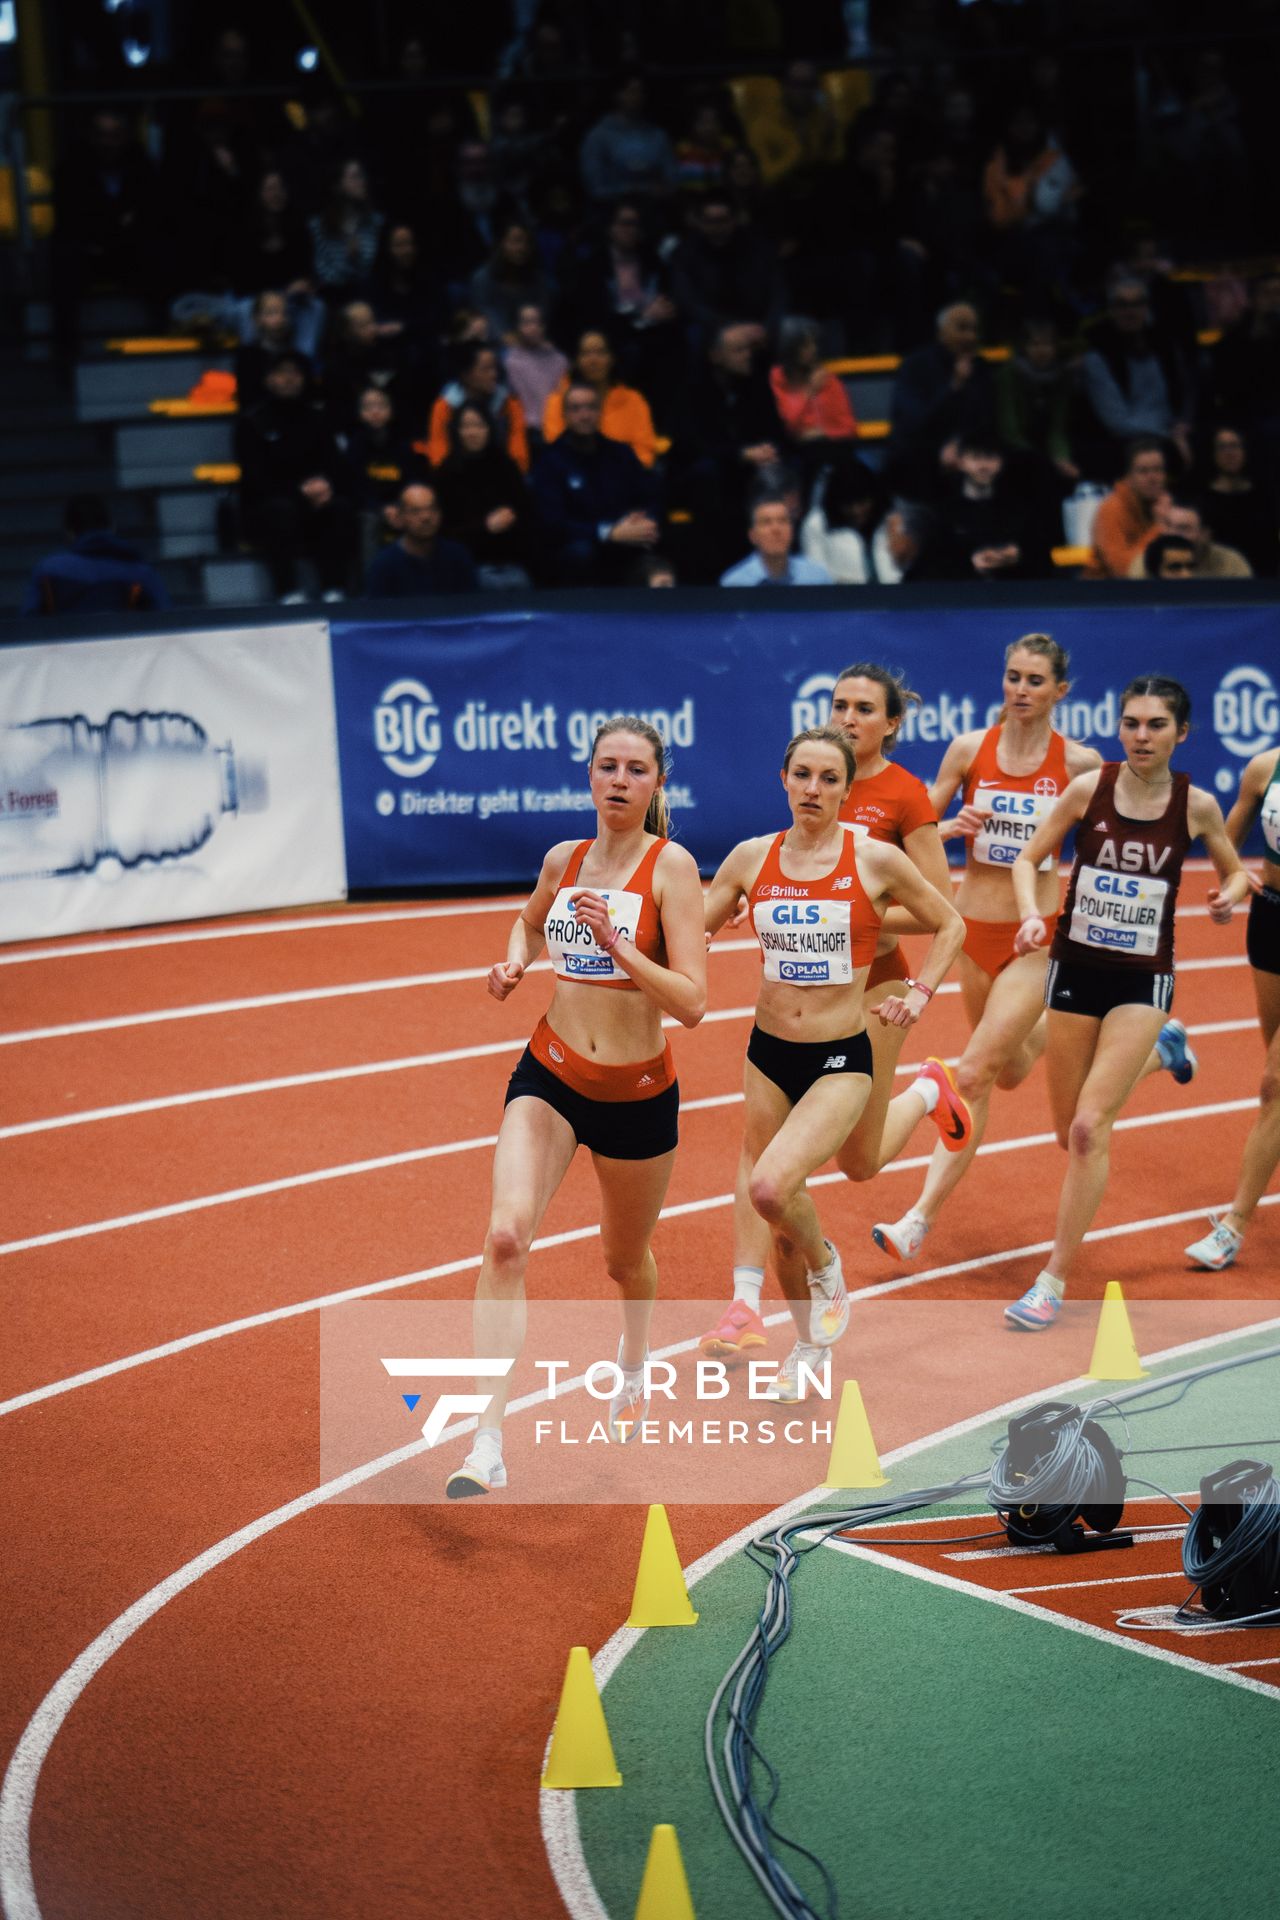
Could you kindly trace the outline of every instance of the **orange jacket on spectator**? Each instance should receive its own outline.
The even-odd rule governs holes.
[[[788,386],[782,366],[776,364],[769,372],[770,385],[781,421],[795,439],[817,433],[828,439],[852,439],[858,436],[858,426],[842,381],[829,372],[815,392],[807,385],[797,389]]]
[[[656,455],[656,434],[649,406],[641,392],[621,384],[608,387],[602,407],[600,431],[609,439],[628,445],[645,467],[653,467]],[[547,400],[543,422],[543,436],[549,445],[564,432],[563,396],[570,382],[567,374]]]
[[[1139,498],[1128,480],[1122,478],[1100,503],[1093,524],[1091,561],[1087,569],[1088,578],[1126,578],[1132,562],[1157,535],[1159,528],[1148,508]]]
[[[1024,225],[1032,209],[1036,184],[1058,161],[1060,156],[1052,146],[1046,146],[1021,173],[1010,171],[1004,146],[999,146],[988,162],[983,173],[983,195],[989,219],[997,231]]]
[[[530,457],[524,412],[518,400],[508,392],[494,412],[495,440],[512,459],[523,475],[529,472]],[[426,455],[433,467],[441,466],[453,450],[449,432],[450,422],[454,413],[466,397],[456,383],[451,383],[434,402],[430,413]]]

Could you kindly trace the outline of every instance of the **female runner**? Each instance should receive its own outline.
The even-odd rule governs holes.
[[[488,992],[505,1001],[546,944],[556,978],[554,996],[510,1080],[494,1161],[491,1213],[476,1293],[474,1329],[478,1354],[518,1355],[525,1333],[525,1276],[530,1245],[579,1144],[592,1153],[601,1199],[601,1239],[606,1270],[621,1292],[624,1324],[616,1361],[623,1378],[610,1406],[610,1436],[626,1442],[648,1406],[644,1364],[658,1274],[649,1243],[669,1182],[677,1139],[678,1085],[660,1021],[665,1013],[692,1029],[706,1010],[702,887],[693,856],[666,838],[665,753],[657,730],[632,715],[609,719],[596,734],[588,772],[599,825],[594,840],[560,842],[547,853],[532,897],[512,928],[506,959],[488,973]],[[492,1395],[470,1453],[446,1486],[455,1499],[506,1486],[501,1432],[507,1381],[490,1377],[476,1385]]]
[[[1067,654],[1048,635],[1031,633],[1010,644],[1005,655],[1003,714],[994,727],[962,734],[949,745],[928,797],[941,820],[958,788],[963,790],[961,812],[941,827],[941,837],[966,840],[966,867],[956,902],[965,919],[966,937],[957,972],[972,1033],[954,1077],[972,1115],[972,1131],[959,1153],[935,1149],[919,1200],[896,1222],[875,1224],[871,1233],[881,1250],[901,1260],[913,1259],[945,1203],[967,1171],[985,1132],[992,1089],[1013,1089],[1028,1075],[1043,1049],[1045,950],[1015,955],[1018,914],[1010,878],[1013,860],[1074,777],[1101,765],[1101,755],[1054,730],[1054,709],[1069,691]],[[1051,853],[1036,876],[1037,907],[1051,931],[1059,898],[1056,860]]]
[[[841,729],[823,727],[800,733],[788,746],[781,772],[793,821],[787,832],[744,840],[729,854],[710,885],[706,902],[707,927],[716,932],[745,893],[764,955],[764,974],[744,1070],[750,1202],[770,1228],[775,1267],[795,1320],[797,1339],[769,1396],[788,1403],[802,1396],[801,1365],[812,1368],[847,1326],[849,1306],[839,1255],[823,1234],[806,1179],[841,1147],[866,1108],[872,1089],[873,1059],[865,1021],[864,993],[885,910],[892,898],[906,908],[913,922],[934,934],[917,979],[876,1008],[879,1022],[910,1028],[932,996],[964,939],[961,917],[899,849],[846,831],[839,812],[857,773],[853,749]]]
[[[839,812],[842,823],[863,828],[870,838],[901,848],[944,900],[952,897],[949,872],[929,794],[920,779],[889,761],[909,704],[919,701],[900,678],[879,665],[859,663],[842,670],[832,694],[831,725],[845,733],[855,751],[855,780]],[[837,1163],[850,1179],[865,1181],[899,1154],[924,1112],[933,1113],[951,1151],[962,1145],[969,1115],[956,1098],[951,1072],[938,1060],[925,1061],[911,1086],[891,1100],[895,1072],[907,1027],[876,1022],[868,1030],[873,1058],[873,1084],[860,1118],[837,1154]],[[760,1306],[771,1235],[748,1197],[750,1160],[744,1144],[735,1184],[733,1295],[715,1327],[700,1342],[707,1355],[732,1355],[767,1343]],[[903,908],[891,908],[881,925],[864,992],[866,1010],[907,992],[908,966],[897,936],[915,925]]]
[[[1237,848],[1242,845],[1260,807],[1265,854],[1262,884],[1251,901],[1246,943],[1266,1055],[1260,1092],[1260,1112],[1247,1140],[1234,1200],[1224,1215],[1211,1215],[1211,1231],[1186,1249],[1187,1256],[1204,1268],[1221,1271],[1235,1262],[1249,1221],[1280,1160],[1280,747],[1256,755],[1243,771],[1238,798],[1226,822],[1227,834]]]
[[[1126,758],[1078,776],[1018,855],[1013,868],[1014,893],[1023,918],[1015,939],[1018,952],[1030,953],[1049,944],[1049,927],[1037,896],[1037,865],[1076,828],[1075,858],[1065,903],[1049,946],[1047,1075],[1057,1135],[1070,1154],[1049,1261],[1022,1298],[1004,1310],[1007,1324],[1026,1331],[1046,1330],[1056,1321],[1071,1267],[1106,1188],[1111,1130],[1121,1108],[1146,1068],[1174,989],[1174,917],[1183,861],[1194,838],[1201,838],[1222,883],[1207,898],[1211,917],[1224,922],[1250,887],[1214,797],[1169,768],[1173,750],[1189,731],[1190,700],[1180,683],[1158,675],[1132,680],[1122,696],[1120,735]]]

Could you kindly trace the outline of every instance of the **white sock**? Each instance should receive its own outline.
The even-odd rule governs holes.
[[[477,1429],[476,1440],[477,1446],[485,1442],[489,1443],[497,1453],[502,1454],[502,1431],[501,1427],[481,1426]]]
[[[933,1078],[921,1075],[914,1080],[908,1091],[919,1096],[923,1100],[925,1114],[930,1114],[935,1110],[939,1096],[939,1086]]]
[[[1064,1298],[1065,1290],[1065,1281],[1058,1279],[1046,1270],[1042,1270],[1037,1276],[1035,1284],[1046,1286],[1056,1297],[1060,1302]]]
[[[735,1265],[733,1272],[733,1299],[747,1304],[754,1312],[759,1313],[765,1272],[762,1268]]]

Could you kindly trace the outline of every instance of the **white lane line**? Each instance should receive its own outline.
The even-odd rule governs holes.
[[[412,990],[442,985],[486,980],[489,967],[473,967],[289,991],[270,995],[244,996],[221,1001],[149,1010],[131,1014],[31,1029],[0,1032],[0,1045],[16,1045],[188,1019],[202,1018],[379,992]],[[1182,961],[1177,968],[1180,973],[1247,966],[1245,954]],[[712,954],[757,949],[755,940],[727,941],[711,947]],[[961,991],[957,982],[945,982],[937,989],[938,995],[956,995]],[[526,970],[530,973],[549,971],[549,963],[541,959]]]
[[[482,1257],[476,1254],[424,1269],[270,1309],[188,1334],[26,1391],[0,1403],[0,1417],[214,1341],[316,1311],[328,1307],[479,1269]],[[995,1266],[1048,1251],[1053,1242],[1044,1241],[849,1290],[852,1300],[872,1299],[962,1273]],[[1085,1242],[1097,1242],[1203,1220],[1206,1210],[1200,1208],[1089,1231]],[[538,1252],[595,1238],[600,1232],[598,1223],[534,1240],[531,1251]],[[732,1206],[734,1195],[726,1194],[664,1208],[660,1218],[682,1217]],[[765,1316],[766,1327],[780,1325],[790,1317],[785,1309]],[[1259,1206],[1280,1205],[1280,1193],[1262,1196]],[[843,1175],[820,1176],[809,1184],[832,1184]],[[1199,1342],[1190,1342],[1177,1353],[1198,1351]]]
[[[1232,1685],[1280,1703],[1280,1690],[1262,1681],[1255,1681],[1224,1666],[1211,1665],[1057,1611],[1038,1606],[1014,1592],[985,1587],[950,1574],[886,1555],[882,1550],[861,1546],[833,1536],[825,1543],[828,1548],[863,1561],[988,1604],[1026,1615],[1100,1643]],[[1182,1578],[1181,1574],[1149,1577]]]
[[[583,1850],[577,1812],[577,1791],[542,1790],[540,1795],[542,1831],[549,1864],[571,1920],[610,1920],[595,1888]],[[947,1441],[963,1437],[998,1419],[1005,1419],[1045,1400],[1093,1390],[1097,1383],[1078,1378],[968,1418],[882,1456],[883,1467],[898,1464]],[[684,1570],[688,1590],[740,1552],[751,1541],[829,1498],[824,1486],[794,1499],[727,1537]],[[591,1661],[601,1691],[647,1630],[619,1627]],[[1233,1337],[1217,1334],[1145,1357],[1152,1365],[1204,1351]],[[1070,1629],[1081,1624],[1014,1600],[1009,1606]],[[1209,1668],[1185,1656],[1171,1655],[1172,1663],[1224,1678],[1223,1668]],[[964,1593],[984,1595],[988,1591],[944,1574],[941,1581]],[[1280,1327],[1279,1320],[1240,1332],[1267,1331]],[[1141,1648],[1141,1644],[1114,1634],[1112,1643]],[[868,1554],[875,1564],[884,1564],[884,1549]]]
[[[243,1083],[230,1083],[216,1087],[44,1117],[0,1128],[0,1141],[228,1099],[394,1073],[483,1058],[521,1050],[527,1041],[523,1038],[508,1040]],[[1257,1030],[1256,1017],[1189,1025],[1186,1032],[1194,1038]],[[715,1010],[704,1017],[704,1022],[753,1017],[753,1008]],[[895,1076],[916,1075],[920,1062],[912,1061],[896,1065]],[[949,1056],[944,1063],[955,1066],[958,1056]],[[664,1026],[674,1027],[677,1022],[664,1020]]]
[[[995,1548],[945,1552],[943,1558],[956,1562],[976,1562],[1005,1557],[1024,1557],[1029,1554],[1057,1552],[1051,1545],[1044,1547],[1029,1547],[1018,1545],[1006,1545]],[[1166,1528],[1153,1528],[1139,1531],[1136,1544],[1142,1545],[1172,1540],[1181,1540],[1185,1531],[1185,1525]],[[920,1544],[929,1545],[927,1537],[922,1537]]]
[[[384,1171],[390,1168],[494,1146],[496,1134],[440,1144],[317,1169],[273,1180],[221,1191],[0,1244],[0,1257],[73,1241],[326,1182]],[[1115,1124],[1115,1131],[1186,1122],[1255,1109],[1257,1100],[1247,1099],[1120,1118]],[[988,1155],[1056,1144],[1056,1135],[1047,1132],[982,1143],[978,1155]],[[685,1112],[740,1103],[744,1096],[736,1092],[682,1103]],[[924,1169],[931,1163],[927,1154],[893,1162],[882,1173]],[[839,1173],[812,1176],[810,1186],[830,1184],[846,1177]]]
[[[353,927],[375,927],[379,925],[497,913],[517,913],[528,896],[502,899],[442,904],[413,908],[316,914],[221,926],[200,926],[185,930],[84,941],[78,944],[66,939],[58,944],[0,953],[0,967],[172,946],[305,931]]]
[[[425,907],[284,916],[230,925],[203,926],[152,934],[133,934],[76,942],[72,936],[50,945],[32,946],[0,953],[0,967],[180,945],[305,931],[470,917],[475,915],[517,912],[529,896],[522,895],[434,904]],[[1208,917],[1207,906],[1178,907],[1175,919]],[[1191,871],[1193,863],[1184,861],[1183,872]]]
[[[1131,1584],[1136,1581],[1155,1581],[1178,1580],[1187,1585],[1185,1574],[1180,1569],[1173,1572],[1138,1572],[1124,1575],[1070,1582],[1045,1583],[1000,1590],[1006,1594],[1023,1595],[1045,1592],[1070,1591],[1121,1584]]]
[[[1255,1668],[1280,1665],[1280,1657],[1272,1657],[1254,1660],[1232,1662],[1226,1663],[1235,1669]]]
[[[39,1028],[0,1032],[0,1045],[15,1045],[170,1022],[383,992],[417,990],[441,985],[484,981],[491,968],[480,966],[369,980],[165,1008]],[[754,940],[724,943],[722,953],[757,947]],[[550,963],[542,958],[526,968],[526,974],[550,973]],[[944,983],[939,992],[959,992],[954,982],[949,989]]]

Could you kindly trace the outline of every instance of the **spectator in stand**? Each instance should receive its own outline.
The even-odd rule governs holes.
[[[156,572],[144,561],[138,549],[113,533],[108,505],[100,495],[77,495],[68,500],[62,521],[69,540],[64,549],[37,562],[21,605],[21,614],[53,616],[76,613],[169,608],[167,591]]]
[[[490,258],[498,240],[500,216],[499,194],[488,144],[478,139],[466,139],[457,149],[450,198],[441,205],[432,233],[432,257],[448,281],[451,299],[461,300],[472,274]]]
[[[689,104],[684,131],[675,143],[676,182],[681,192],[698,196],[723,188],[729,158],[734,144],[725,127],[721,108],[714,97],[699,94]]]
[[[406,369],[418,375],[428,387],[436,385],[448,315],[439,280],[427,268],[415,228],[404,221],[395,221],[384,229],[377,259],[368,287],[368,298],[375,311],[382,338],[400,338],[404,348]]]
[[[1247,423],[1261,481],[1273,492],[1280,491],[1280,271],[1266,272],[1251,284],[1249,310],[1235,325],[1226,330],[1213,352],[1213,373],[1216,402],[1221,417]]]
[[[1252,569],[1243,555],[1232,548],[1214,543],[1199,502],[1187,496],[1165,495],[1156,504],[1155,517],[1160,533],[1174,535],[1191,544],[1195,558],[1194,577],[1202,579],[1252,578]],[[1145,550],[1130,565],[1129,578],[1142,578]]]
[[[524,218],[510,218],[499,224],[497,244],[486,264],[471,276],[468,293],[469,305],[486,316],[491,340],[513,342],[519,308],[532,302],[549,312],[554,291],[539,263],[532,232]]]
[[[994,431],[995,396],[992,372],[979,353],[980,332],[977,311],[965,301],[946,306],[937,316],[935,342],[905,357],[894,381],[891,405],[892,434],[888,470],[896,487],[909,498],[926,499],[934,495],[954,468],[961,436]]]
[[[1018,285],[1054,285],[1064,277],[1071,250],[1070,234],[1081,189],[1069,161],[1050,137],[1034,108],[1024,103],[1011,114],[1001,142],[991,154],[983,173],[983,196],[997,264],[1002,274]]]
[[[1270,491],[1251,477],[1248,471],[1248,454],[1243,434],[1236,426],[1221,425],[1213,434],[1205,509],[1214,530],[1227,544],[1243,554],[1257,577],[1274,578],[1280,565],[1280,512]]]
[[[738,550],[750,492],[758,485],[762,471],[779,463],[782,434],[767,376],[758,365],[755,328],[737,323],[721,326],[692,380],[679,414],[680,427],[671,455],[681,502],[693,510],[695,572],[715,581]]]
[[[618,354],[621,377],[647,394],[660,418],[672,419],[683,362],[683,339],[677,307],[670,294],[668,270],[646,231],[647,210],[641,200],[621,200],[612,210],[602,239],[574,267],[565,287],[565,317],[576,334],[593,327],[604,329]]]
[[[281,354],[265,374],[266,397],[236,422],[236,458],[241,470],[240,491],[242,525],[249,540],[263,552],[271,572],[274,591],[287,604],[306,598],[297,585],[297,562],[305,556],[314,564],[325,600],[343,598],[356,552],[358,529],[354,504],[349,497],[349,469],[322,408],[308,394],[305,364],[295,355]]]
[[[1019,454],[1042,471],[1050,467],[1061,480],[1073,485],[1080,479],[1080,469],[1073,457],[1070,430],[1072,372],[1062,358],[1057,325],[1050,317],[1032,317],[1023,323],[1013,355],[995,373],[996,420],[1000,440],[1011,453]]]
[[[364,591],[368,598],[407,598],[427,595],[474,592],[478,584],[474,564],[466,548],[456,541],[441,536],[442,515],[434,486],[419,481],[402,489],[396,511],[399,538],[380,552],[368,570]]]
[[[943,511],[947,542],[955,559],[956,578],[1019,579],[1044,577],[1051,571],[1048,552],[1036,537],[1025,489],[1007,479],[1003,449],[992,435],[974,432],[962,438],[957,451],[956,474]]]
[[[703,350],[720,328],[736,320],[754,325],[758,339],[775,337],[785,310],[785,289],[776,247],[759,228],[737,224],[730,200],[719,193],[707,195],[672,258],[672,296]]]
[[[314,371],[312,354],[303,347],[290,303],[283,292],[265,291],[253,302],[248,339],[235,352],[236,397],[241,413],[257,404],[265,395],[265,372],[285,353],[304,360],[310,379]],[[307,339],[314,341],[315,335],[309,304],[306,316],[308,323]]]
[[[373,385],[358,396],[356,424],[344,437],[353,498],[360,516],[362,568],[365,572],[386,536],[386,530],[404,485],[429,477],[430,470],[424,456],[415,452],[395,413],[389,393]]]
[[[433,477],[444,525],[452,537],[466,547],[476,566],[479,586],[493,590],[528,588],[531,583],[527,569],[531,544],[530,503],[526,482],[510,456],[495,446],[488,414],[484,408],[467,401],[458,408],[449,425],[451,451]]]
[[[595,386],[580,382],[571,384],[563,398],[565,433],[540,453],[532,481],[544,538],[552,553],[553,576],[559,584],[574,586],[619,584],[638,551],[654,548],[659,536],[658,491],[654,477],[628,448],[601,435],[601,403]]]
[[[902,576],[891,552],[886,520],[887,497],[879,476],[857,460],[834,468],[818,484],[812,505],[801,526],[801,549],[806,558],[822,566],[837,584],[896,584]]]
[[[385,327],[378,322],[372,306],[363,300],[347,304],[338,316],[332,350],[327,353],[323,381],[324,395],[337,428],[344,432],[354,425],[360,395],[371,385],[391,395],[403,417],[409,416],[409,397],[404,372],[405,355],[399,328],[392,323]]]
[[[884,521],[887,547],[893,565],[897,568],[899,582],[911,584],[952,578],[945,554],[946,542],[936,514],[930,506],[917,502],[897,501]]]
[[[79,303],[91,286],[111,285],[149,300],[159,321],[169,280],[169,248],[165,245],[161,180],[157,169],[121,113],[103,108],[93,113],[85,143],[75,145],[59,168],[56,183],[57,218],[51,260],[55,345],[60,360],[73,360],[79,341]]]
[[[1154,436],[1138,436],[1128,446],[1125,474],[1098,506],[1093,525],[1091,562],[1087,570],[1089,577],[1125,578],[1133,561],[1161,531],[1155,516],[1156,506],[1167,487],[1167,470],[1164,441]]]
[[[604,333],[591,330],[581,335],[572,367],[547,402],[543,420],[543,438],[548,445],[557,440],[565,428],[563,401],[570,384],[593,386],[601,402],[601,430],[607,438],[629,446],[644,466],[652,468],[656,455],[656,438],[650,407],[641,393],[614,380],[615,360]]]
[[[528,215],[541,176],[553,162],[550,134],[532,124],[528,99],[523,92],[504,91],[494,96],[491,103],[491,131],[490,150],[495,179],[501,197]]]
[[[755,553],[721,574],[720,585],[728,587],[787,587],[832,585],[834,580],[825,567],[803,555],[795,555],[791,552],[795,525],[791,503],[780,494],[766,493],[755,500],[751,508],[748,537]]]
[[[624,76],[614,89],[612,107],[588,132],[581,147],[580,168],[583,185],[590,199],[598,203],[614,201],[626,195],[642,195],[648,198],[667,196],[676,186],[675,158],[666,132],[646,117],[647,94],[644,79],[633,72]]]
[[[1188,370],[1176,343],[1154,329],[1146,282],[1123,269],[1107,280],[1107,317],[1089,332],[1089,348],[1082,363],[1082,377],[1094,444],[1086,464],[1086,471],[1114,471],[1114,458],[1124,444],[1139,435],[1157,435],[1175,446],[1185,466],[1191,465],[1190,421],[1192,400]]]
[[[769,381],[785,440],[811,477],[840,453],[847,457],[859,430],[843,382],[822,364],[819,328],[813,320],[797,317],[784,319],[779,334],[779,362],[770,370]]]
[[[524,304],[517,312],[514,342],[506,348],[503,357],[507,380],[524,413],[528,436],[541,442],[541,425],[548,401],[568,373],[569,363],[564,353],[548,340],[544,310],[536,304]]]
[[[1152,579],[1188,579],[1196,577],[1196,558],[1193,543],[1183,535],[1170,533],[1158,535],[1149,543],[1140,557],[1141,577]]]
[[[483,340],[472,339],[460,349],[458,378],[447,385],[431,407],[426,454],[434,467],[442,465],[450,450],[449,425],[454,413],[466,400],[481,405],[490,420],[495,446],[509,454],[522,474],[528,472],[530,460],[524,410],[501,380],[499,356],[495,348]]]
[[[822,174],[839,160],[842,146],[840,123],[824,90],[816,62],[801,58],[789,62],[777,94],[762,94],[744,124],[747,139],[758,160],[764,186],[796,199],[812,191]]]
[[[286,177],[279,168],[270,168],[259,177],[246,218],[239,223],[230,259],[231,282],[235,293],[246,296],[277,288],[294,295],[311,293],[312,248],[303,216],[295,210]]]
[[[372,272],[385,216],[372,206],[368,178],[363,162],[352,157],[341,164],[326,208],[308,222],[313,254],[311,278],[326,299],[334,302],[352,297]]]

